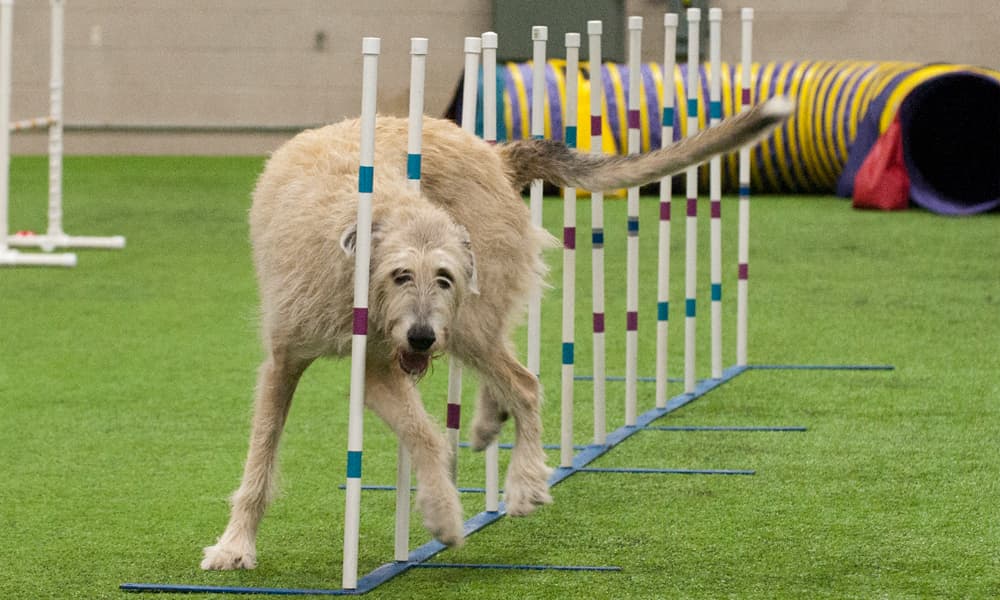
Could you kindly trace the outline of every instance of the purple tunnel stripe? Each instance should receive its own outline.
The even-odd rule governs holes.
[[[460,429],[461,417],[461,405],[449,403],[447,407],[446,428],[455,430]]]
[[[626,327],[627,331],[638,331],[638,313],[635,311],[627,311],[626,318]]]
[[[564,227],[563,233],[564,249],[571,250],[575,249],[576,243],[576,227]]]
[[[671,203],[668,201],[664,201],[660,203],[660,211],[659,213],[661,221],[671,221]]]
[[[628,110],[628,128],[637,130],[641,128],[640,114],[640,110]]]
[[[714,200],[710,203],[711,209],[711,219],[721,219],[721,201]]]
[[[738,280],[748,280],[748,263],[740,263],[738,266]]]
[[[593,333],[605,333],[605,313],[593,313]]]
[[[367,335],[368,321],[368,309],[365,307],[355,307],[353,310],[353,335]]]
[[[697,217],[697,198],[687,198],[687,217]]]
[[[591,135],[594,137],[602,135],[602,121],[601,116],[597,115],[591,117]]]

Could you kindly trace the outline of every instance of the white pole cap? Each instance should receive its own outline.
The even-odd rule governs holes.
[[[362,43],[362,53],[368,55],[376,55],[380,54],[380,46],[381,38],[375,37],[364,37]]]
[[[701,19],[701,10],[697,8],[689,8],[686,12],[688,22],[699,22]]]
[[[478,37],[465,37],[464,42],[464,51],[467,53],[479,53],[481,50],[481,39]]]
[[[723,15],[722,8],[710,8],[709,10],[708,17],[709,21],[721,21]]]
[[[754,16],[754,9],[752,8],[746,7],[741,9],[741,19],[746,20],[753,20]]]
[[[593,35],[601,35],[603,27],[602,25],[602,21],[598,20],[589,20],[587,23],[587,30],[588,34]]]
[[[547,41],[548,35],[548,30],[547,26],[532,26],[532,41]]]
[[[678,23],[678,15],[675,13],[665,13],[664,16],[664,25],[670,27],[677,27]]]
[[[416,37],[411,38],[411,55],[426,55],[428,52],[428,38]]]
[[[628,19],[628,30],[641,30],[643,27],[643,17],[639,16],[630,16]]]
[[[568,48],[579,48],[581,44],[581,38],[579,33],[565,33],[565,46]]]
[[[491,31],[489,32],[484,32],[481,38],[482,48],[487,49],[498,49],[498,37],[497,33]]]

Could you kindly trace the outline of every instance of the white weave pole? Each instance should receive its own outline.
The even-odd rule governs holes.
[[[685,393],[693,393],[696,385],[696,317],[697,273],[697,222],[698,170],[697,166],[691,166],[686,172],[686,188],[687,204],[686,237],[685,298],[685,360],[684,379]],[[700,86],[699,67],[699,39],[700,9],[692,8],[687,10],[688,30],[687,112],[687,136],[694,136],[698,130],[698,90]]]
[[[750,189],[750,148],[742,148],[739,154],[738,278],[737,285],[737,326],[736,343],[737,351],[736,362],[738,366],[747,366],[748,316],[748,273],[749,251]],[[751,80],[752,58],[752,33],[754,12],[753,8],[742,8],[741,13],[742,30],[741,35],[741,110],[748,110],[752,102],[752,84]]]
[[[497,140],[497,101],[496,78],[496,59],[498,44],[498,35],[494,32],[482,33],[483,93],[483,139],[491,144],[495,144]],[[485,449],[485,506],[486,512],[495,513],[499,511],[499,442],[495,440]]]
[[[594,444],[603,445],[606,441],[606,390],[605,311],[604,237],[603,192],[591,191],[592,260],[593,361],[593,412]],[[590,107],[591,153],[598,154],[603,153],[602,116],[603,90],[603,74],[601,44],[603,24],[597,19],[587,22],[588,32],[590,83]]]
[[[464,51],[465,55],[464,70],[463,104],[461,118],[463,130],[475,134],[476,126],[476,104],[478,92],[478,79],[481,42],[480,37],[465,37],[464,42]],[[449,373],[446,426],[451,455],[451,476],[453,481],[457,481],[457,461],[461,419],[462,365],[453,355],[449,355]]]
[[[548,31],[547,26],[533,26],[532,30],[533,52],[532,86],[530,135],[536,139],[542,139],[544,135],[544,110],[546,87],[546,51]],[[529,300],[527,331],[527,367],[535,376],[540,376],[541,328],[541,295],[538,291]],[[542,217],[543,191],[543,180],[537,179],[531,182],[530,191],[530,211],[532,224],[539,228],[543,227]]]
[[[355,252],[354,295],[351,374],[348,433],[348,444],[342,587],[349,590],[357,589],[358,554],[360,531],[360,509],[366,360],[368,317],[368,299],[371,244],[372,208],[378,58],[380,51],[380,38],[364,37],[362,44],[363,63],[359,183]]]
[[[710,267],[711,301],[711,378],[720,379],[723,373],[722,352],[722,233],[721,204],[721,156],[716,156],[710,160]],[[722,113],[721,98],[721,30],[722,8],[710,8],[709,13],[709,58],[710,66],[709,89],[709,126],[716,126],[721,120]]]
[[[46,251],[63,248],[119,249],[125,247],[125,238],[121,236],[100,237],[90,236],[70,236],[63,230],[62,183],[63,133],[64,43],[64,0],[50,0],[51,16],[50,67],[50,107],[48,116],[11,124],[21,130],[25,123],[48,127],[49,186],[48,191],[48,223],[46,235],[20,235],[11,239],[11,246],[38,247]]]
[[[21,236],[12,237],[8,235],[9,229],[9,216],[8,212],[10,185],[10,134],[12,129],[18,130],[36,126],[51,126],[51,116],[14,123],[10,122],[12,80],[13,29],[13,0],[0,0],[0,266],[55,266],[72,267],[76,265],[76,255],[71,253],[53,254],[35,254],[23,253],[11,248]],[[50,132],[50,162],[52,137]],[[59,42],[61,47],[61,20]],[[52,180],[50,172],[50,194]]]
[[[637,420],[638,342],[639,254],[639,186],[627,189],[627,276],[626,309],[625,426],[634,426]],[[628,110],[628,154],[636,154],[640,152],[641,56],[641,37],[643,25],[643,17],[633,16],[628,18],[628,63],[629,77],[627,106]]]
[[[560,467],[571,467],[574,454],[573,432],[574,400],[575,305],[576,245],[576,189],[569,186],[564,189],[563,256],[562,352],[561,426]],[[581,43],[580,33],[567,33],[565,37],[566,59],[565,108],[565,142],[568,147],[575,148],[577,144],[579,48]]]
[[[426,61],[428,46],[427,38],[413,37],[411,41],[411,56],[407,164],[407,178],[409,187],[416,192],[420,192],[421,171],[422,131]],[[394,541],[394,557],[396,561],[407,561],[409,557],[410,497],[411,473],[411,463],[409,453],[403,444],[399,441],[397,463],[395,524]]]
[[[669,323],[671,214],[672,192],[672,176],[666,176],[660,182],[659,226],[658,239],[656,373],[655,403],[657,408],[665,408],[668,397],[668,335]],[[664,42],[662,119],[661,132],[661,146],[666,147],[672,143],[674,133],[675,95],[675,85],[676,41],[678,22],[678,15],[673,13],[664,14]]]

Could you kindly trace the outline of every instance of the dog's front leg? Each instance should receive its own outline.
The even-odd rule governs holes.
[[[457,489],[449,474],[450,451],[439,429],[434,424],[424,409],[414,381],[393,367],[369,369],[366,384],[366,404],[390,426],[410,453],[418,484],[416,502],[424,518],[424,525],[435,538],[449,546],[461,546],[463,539],[462,509]]]
[[[283,352],[272,352],[271,356],[260,366],[250,444],[241,485],[231,497],[231,516],[226,529],[215,545],[204,548],[204,558],[199,566],[206,570],[253,569],[256,565],[256,537],[259,523],[276,490],[276,461],[279,442],[295,388],[302,374],[311,361],[290,361]]]

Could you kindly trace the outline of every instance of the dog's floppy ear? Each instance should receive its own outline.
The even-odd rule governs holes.
[[[354,256],[356,248],[357,228],[357,222],[350,225],[342,234],[340,240],[340,246],[348,256]],[[373,222],[372,227],[372,245],[374,246],[378,239],[380,231],[380,227],[377,222]]]
[[[468,282],[468,287],[471,293],[479,295],[478,280],[476,266],[476,261],[474,253],[472,249],[471,239],[465,227],[459,225],[462,237],[461,242],[465,252],[466,264],[466,274]]]

